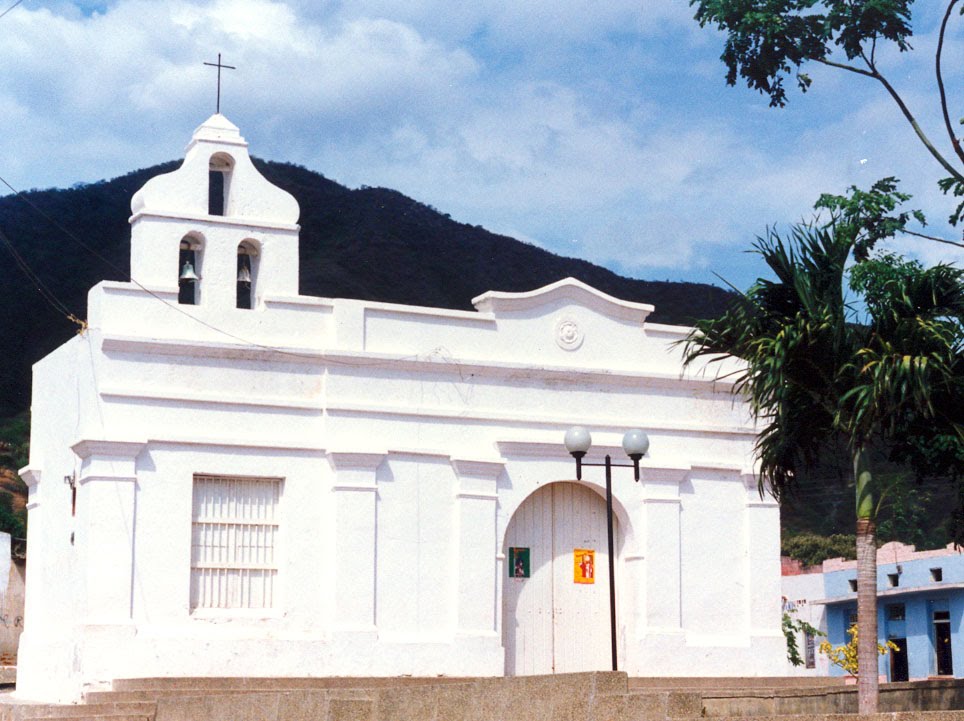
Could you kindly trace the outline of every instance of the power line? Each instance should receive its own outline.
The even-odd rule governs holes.
[[[33,284],[42,297],[59,313],[63,315],[69,320],[79,325],[82,330],[86,327],[86,323],[73,314],[67,305],[60,300],[51,288],[47,286],[40,277],[29,265],[6,235],[0,230],[0,239],[10,252],[19,268]]]
[[[280,349],[256,343],[235,335],[206,322],[187,312],[178,305],[171,303],[146,287],[81,239],[31,200],[27,195],[10,184],[7,180],[0,176],[0,182],[8,188],[20,199],[46,220],[85,250],[100,260],[110,268],[122,276],[126,276],[130,282],[155,299],[207,328],[241,343],[276,352],[305,358],[304,354],[291,353]],[[26,264],[21,257],[20,261],[30,277],[40,284],[39,277]],[[67,308],[61,304],[62,308],[72,317]],[[8,246],[14,252],[12,246],[8,242]]]
[[[7,14],[23,2],[23,0],[16,0],[16,2],[0,14],[0,18],[4,17]]]
[[[47,213],[24,193],[13,186],[0,175],[0,182],[38,214],[85,250],[123,277],[127,277],[129,281],[151,297],[202,326],[232,340],[251,347],[286,356],[302,359],[312,359],[313,355],[289,351],[255,342],[227,331],[207,322],[188,312],[178,304],[172,303],[146,287],[81,239],[73,232]],[[59,304],[58,310],[80,325],[83,332],[87,326],[86,321],[80,320],[40,281],[39,277],[16,252],[12,245],[7,241],[8,246],[14,254],[25,273],[35,282],[39,290],[44,289],[50,296],[48,302]],[[351,367],[381,367],[389,365],[389,362],[380,360],[371,362],[355,361],[351,362],[328,359],[329,364]],[[411,354],[395,360],[417,359],[419,354]],[[458,366],[459,362],[452,360]]]
[[[123,276],[129,276],[126,272],[81,239],[69,229],[64,226],[35,203],[23,192],[11,185],[7,180],[0,176],[0,182],[10,190],[21,200],[29,206],[52,225],[70,238],[82,248],[100,260],[111,269]]]

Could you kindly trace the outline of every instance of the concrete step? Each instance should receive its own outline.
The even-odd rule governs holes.
[[[30,717],[29,721],[64,721],[68,719],[71,721],[154,721],[155,717],[153,713],[149,715],[106,714],[94,714],[83,712],[68,717],[56,715],[54,716],[46,716]]]
[[[356,696],[371,696],[371,689],[348,687],[318,688],[289,688],[285,687],[268,689],[219,688],[186,688],[147,689],[124,691],[92,691],[85,693],[84,703],[121,703],[144,702],[155,703],[160,700],[193,697],[211,697],[234,696],[245,694],[272,693],[296,693],[303,692],[324,693],[329,692],[343,697]],[[405,688],[415,688],[430,689],[436,687],[422,686],[413,686]],[[450,683],[442,686],[451,688]]]
[[[51,720],[68,721],[89,721],[93,719],[101,719],[113,721],[153,721],[156,713],[156,702],[111,702],[107,703],[49,704],[15,703],[3,707],[3,718],[7,721],[47,721]]]
[[[224,695],[250,692],[243,689],[229,689],[208,688],[202,689],[180,688],[169,688],[167,689],[148,689],[124,691],[89,691],[84,696],[84,703],[120,703],[143,702],[154,702],[162,698],[171,698],[184,696]]]
[[[291,689],[362,688],[400,687],[473,682],[480,679],[454,677],[242,677],[158,677],[146,678],[114,679],[111,685],[112,691],[139,691],[173,689],[199,691],[205,691],[209,689],[224,690],[269,691]]]
[[[628,684],[630,689],[687,690],[714,691],[737,689],[776,689],[819,688],[844,686],[846,681],[844,677],[814,677],[799,676],[797,677],[629,677]]]

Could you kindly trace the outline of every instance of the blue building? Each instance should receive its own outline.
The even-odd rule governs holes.
[[[952,546],[940,550],[916,552],[914,547],[896,543],[887,543],[878,550],[878,642],[893,641],[899,648],[879,658],[880,676],[889,681],[901,681],[939,677],[964,677],[964,638],[961,633],[964,610],[964,556]],[[835,646],[848,642],[847,629],[857,621],[856,562],[833,559],[824,562],[824,583],[828,640]],[[831,675],[843,675],[842,670],[832,665]]]

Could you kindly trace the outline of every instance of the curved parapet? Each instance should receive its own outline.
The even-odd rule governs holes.
[[[293,196],[267,181],[254,166],[248,153],[247,144],[237,127],[221,114],[214,114],[196,129],[188,146],[185,160],[177,170],[156,177],[147,182],[132,198],[131,209],[135,218],[143,213],[178,217],[209,214],[212,173],[222,174],[223,206],[217,214],[228,218],[267,224],[294,225],[301,211]]]

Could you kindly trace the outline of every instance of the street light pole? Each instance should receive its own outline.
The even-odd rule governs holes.
[[[612,671],[618,671],[617,654],[616,609],[615,584],[614,579],[614,543],[612,485],[612,468],[611,457],[607,453],[605,460],[606,499],[607,521],[608,557],[609,577],[610,617]]]
[[[629,458],[633,461],[632,465],[612,463],[611,457],[608,453],[603,464],[582,461],[591,446],[591,435],[587,429],[580,427],[572,427],[565,434],[565,444],[567,449],[575,459],[577,480],[582,480],[582,466],[601,466],[605,467],[609,585],[610,623],[612,670],[618,671],[616,617],[614,527],[613,520],[612,485],[612,466],[633,467],[635,481],[640,480],[639,462],[649,449],[649,439],[642,430],[629,430],[624,436],[622,445]]]

